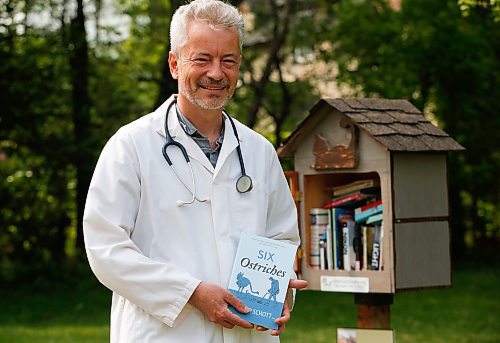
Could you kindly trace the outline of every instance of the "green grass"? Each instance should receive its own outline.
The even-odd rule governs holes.
[[[453,288],[400,293],[394,295],[394,303],[391,307],[391,322],[397,343],[500,343],[500,297],[498,293],[500,289],[500,271],[496,268],[477,270],[469,267],[453,273]],[[357,327],[357,307],[354,303],[354,296],[350,294],[315,292],[300,292],[292,318],[283,336],[282,342],[313,342],[317,343],[336,342],[336,327]]]
[[[412,292],[396,294],[391,309],[391,321],[398,343],[470,343],[500,343],[500,298],[498,294],[500,287],[500,273],[497,268],[483,269],[465,268],[454,273],[454,288],[447,289]],[[1,289],[0,306],[0,343],[24,343],[109,342],[109,318],[110,292],[100,286],[94,278],[85,273],[77,280],[53,283],[52,287],[32,285],[22,285],[16,288]],[[354,296],[349,294],[305,291],[299,293],[293,315],[282,337],[282,342],[290,343],[297,342],[332,343],[336,342],[336,327],[355,327],[357,320],[357,307],[354,303]]]

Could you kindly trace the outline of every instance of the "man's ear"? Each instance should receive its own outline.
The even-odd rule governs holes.
[[[170,72],[173,78],[174,79],[178,79],[178,63],[177,59],[176,54],[171,51],[170,50],[168,60]]]

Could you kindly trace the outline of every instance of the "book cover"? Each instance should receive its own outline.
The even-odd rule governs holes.
[[[281,315],[288,288],[289,280],[292,274],[292,269],[297,247],[287,242],[275,240],[243,232],[241,235],[228,288],[230,292],[244,302],[251,311],[247,314],[243,314],[237,311],[231,306],[228,307],[232,312],[251,323],[276,330],[278,326],[275,322]]]

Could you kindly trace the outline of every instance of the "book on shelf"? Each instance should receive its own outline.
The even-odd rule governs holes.
[[[381,211],[380,213],[369,216],[366,220],[366,224],[377,224],[382,222],[383,218],[383,214]]]
[[[364,210],[359,210],[362,208],[360,207],[355,209],[354,217],[356,222],[363,222],[367,220],[370,217],[376,214],[382,213],[383,209],[381,202],[380,204],[373,206],[370,207]]]
[[[321,259],[320,252],[320,245],[322,232],[324,231],[325,225],[310,225],[310,237],[309,235],[310,246],[309,263],[312,269],[320,269],[320,263]]]
[[[334,197],[346,194],[363,190],[367,190],[379,187],[380,185],[379,181],[375,179],[365,179],[361,180],[357,180],[346,184],[332,187],[332,194]]]
[[[331,218],[331,212],[332,211],[328,210],[329,214],[329,223],[327,226],[326,233],[325,231],[326,238],[325,236],[326,242],[326,269],[330,270],[334,269],[334,255],[333,236]]]
[[[355,209],[355,213],[359,213],[382,204],[382,200],[380,199],[375,199],[377,200],[369,201],[365,204]]]
[[[342,230],[343,250],[342,248],[343,256],[343,269],[347,271],[355,269],[356,261],[356,254],[354,249],[354,245],[355,229],[356,225],[353,220],[346,220],[342,225]]]
[[[288,288],[289,280],[293,272],[293,265],[297,247],[287,242],[275,240],[243,232],[241,235],[228,288],[230,292],[241,300],[251,311],[246,314],[240,313],[231,306],[228,307],[232,312],[251,323],[277,330],[278,326],[275,322],[281,315]]]
[[[323,205],[323,208],[327,208],[326,209],[334,207],[349,208],[353,208],[358,206],[365,202],[370,196],[359,192],[353,194],[335,199]]]
[[[338,208],[331,208],[332,214],[332,231],[333,235],[334,261],[334,269],[343,269],[343,237],[342,226],[345,222],[353,220],[352,211],[348,209]]]
[[[371,251],[370,268],[372,270],[380,270],[381,268],[382,247],[383,239],[382,222],[373,225],[373,242]]]
[[[362,258],[361,269],[363,270],[367,270],[368,268],[368,236],[367,238],[368,232],[368,227],[364,225],[362,227],[361,225],[362,243]]]

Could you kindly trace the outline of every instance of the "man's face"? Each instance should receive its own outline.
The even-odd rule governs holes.
[[[239,36],[236,29],[211,29],[206,22],[198,21],[192,21],[189,25],[187,43],[181,48],[179,53],[175,55],[171,52],[169,58],[170,69],[173,77],[178,80],[179,96],[184,97],[191,103],[204,109],[210,110],[223,108],[232,96],[236,87],[241,57],[240,53]]]

